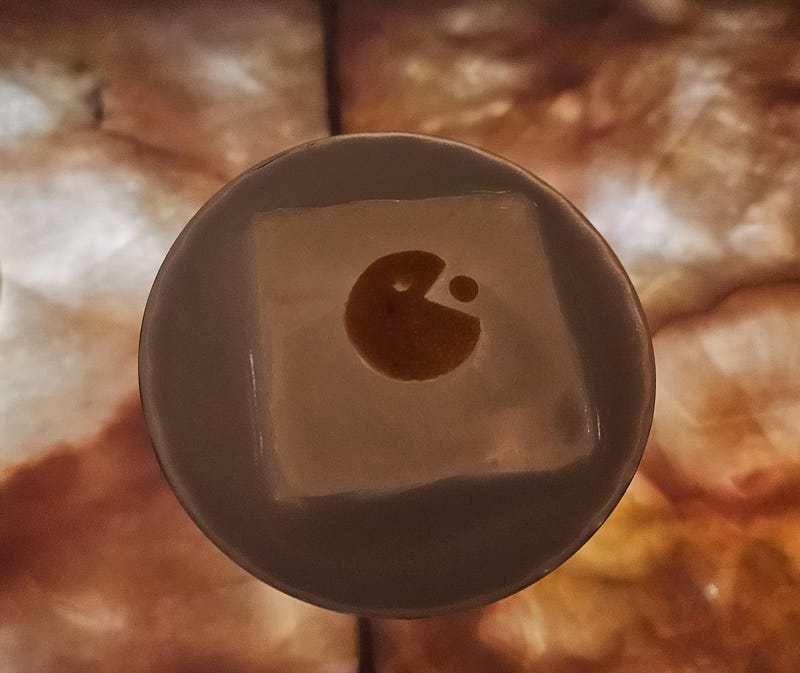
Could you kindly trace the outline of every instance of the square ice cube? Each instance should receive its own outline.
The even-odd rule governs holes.
[[[258,323],[253,350],[256,378],[256,425],[272,445],[266,447],[266,468],[275,499],[290,499],[347,493],[384,494],[414,488],[444,479],[560,469],[590,454],[597,441],[596,421],[576,345],[564,318],[539,231],[535,206],[521,194],[480,193],[415,200],[372,200],[325,207],[278,209],[253,216],[248,243]],[[399,380],[371,367],[348,336],[344,313],[353,286],[368,266],[385,256],[404,251],[429,251],[445,263],[424,299],[478,318],[481,330],[474,350],[454,370],[429,380]],[[477,281],[478,295],[470,302],[457,301],[448,289],[451,278],[464,274]],[[406,290],[408,279],[398,278],[397,292]]]

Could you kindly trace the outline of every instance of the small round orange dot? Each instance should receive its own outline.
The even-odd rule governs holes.
[[[474,279],[468,276],[461,275],[453,278],[449,284],[449,290],[453,297],[459,301],[464,302],[470,302],[474,300],[478,293],[478,285]]]

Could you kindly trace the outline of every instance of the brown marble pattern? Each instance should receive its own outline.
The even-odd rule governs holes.
[[[345,131],[401,129],[446,135],[501,153],[544,177],[579,204],[616,249],[642,296],[653,329],[659,375],[655,426],[642,468],[610,521],[572,560],[532,588],[482,610],[435,620],[376,623],[375,644],[378,673],[512,672],[599,673],[792,673],[800,669],[800,267],[800,16],[787,2],[719,3],[683,0],[442,2],[341,0],[339,31]],[[321,26],[314,2],[24,2],[0,0],[0,669],[16,673],[108,671],[355,671],[354,620],[301,604],[249,578],[208,543],[179,508],[154,462],[136,398],[135,359],[140,314],[152,276],[181,225],[227,178],[272,152],[325,134]]]
[[[3,673],[275,671],[345,673],[356,670],[355,620],[309,606],[258,583],[218,552],[190,522],[163,479],[154,459],[137,400],[136,353],[141,312],[154,274],[177,233],[202,203],[232,175],[274,152],[326,134],[321,28],[316,3],[304,0],[276,3],[18,2],[0,0],[0,555],[0,669]]]
[[[157,3],[134,0],[108,3],[95,0],[31,3],[3,0],[0,16],[0,61],[4,66],[0,81],[0,117],[0,141],[56,130],[100,127],[109,135],[123,136],[163,154],[169,154],[226,180],[269,155],[303,141],[327,135],[321,22],[317,4],[310,0],[270,3],[246,0],[230,3],[219,0],[188,4],[173,0]]]
[[[401,1],[378,5],[359,0],[345,0],[341,10],[341,64],[345,131],[390,130],[425,132],[463,140],[502,154],[545,178],[579,205],[615,248],[640,293],[653,331],[659,377],[655,421],[645,460],[627,495],[605,526],[572,560],[536,585],[504,601],[466,615],[413,622],[378,622],[375,637],[379,673],[510,672],[616,673],[667,672],[789,673],[800,669],[800,342],[800,16],[791,3],[728,3],[634,0],[625,2]]]
[[[115,418],[93,438],[77,447],[61,446],[5,476],[0,489],[0,670],[16,673],[100,671],[163,672],[216,671],[273,671],[344,673],[355,671],[354,621],[294,600],[247,575],[215,548],[194,526],[166,485],[151,450],[138,401],[132,401],[119,408]]]
[[[686,1],[610,3],[565,3],[504,0],[423,3],[411,0],[382,4],[349,0],[342,4],[341,55],[344,130],[397,130],[429,133],[463,140],[498,153],[540,175],[580,206],[612,245],[636,283],[654,329],[673,316],[707,308],[736,287],[769,279],[800,278],[800,217],[795,196],[800,177],[800,17],[789,3],[756,3],[722,7]]]

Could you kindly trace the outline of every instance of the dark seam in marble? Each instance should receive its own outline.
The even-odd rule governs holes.
[[[325,83],[326,91],[328,128],[330,135],[337,135],[342,134],[341,93],[339,70],[338,47],[338,26],[339,9],[337,0],[320,0],[320,9],[322,21],[324,50]]]
[[[370,618],[360,617],[357,619],[358,625],[358,673],[375,673],[373,646],[373,630]]]

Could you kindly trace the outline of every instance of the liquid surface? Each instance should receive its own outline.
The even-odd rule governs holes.
[[[282,500],[344,494],[385,495],[425,486],[441,480],[556,471],[590,454],[597,441],[595,415],[575,343],[564,319],[536,222],[536,210],[525,197],[511,193],[479,193],[417,200],[372,200],[319,208],[276,209],[253,217],[249,232],[258,332],[254,338],[254,423],[265,442],[264,466],[273,498]]]

